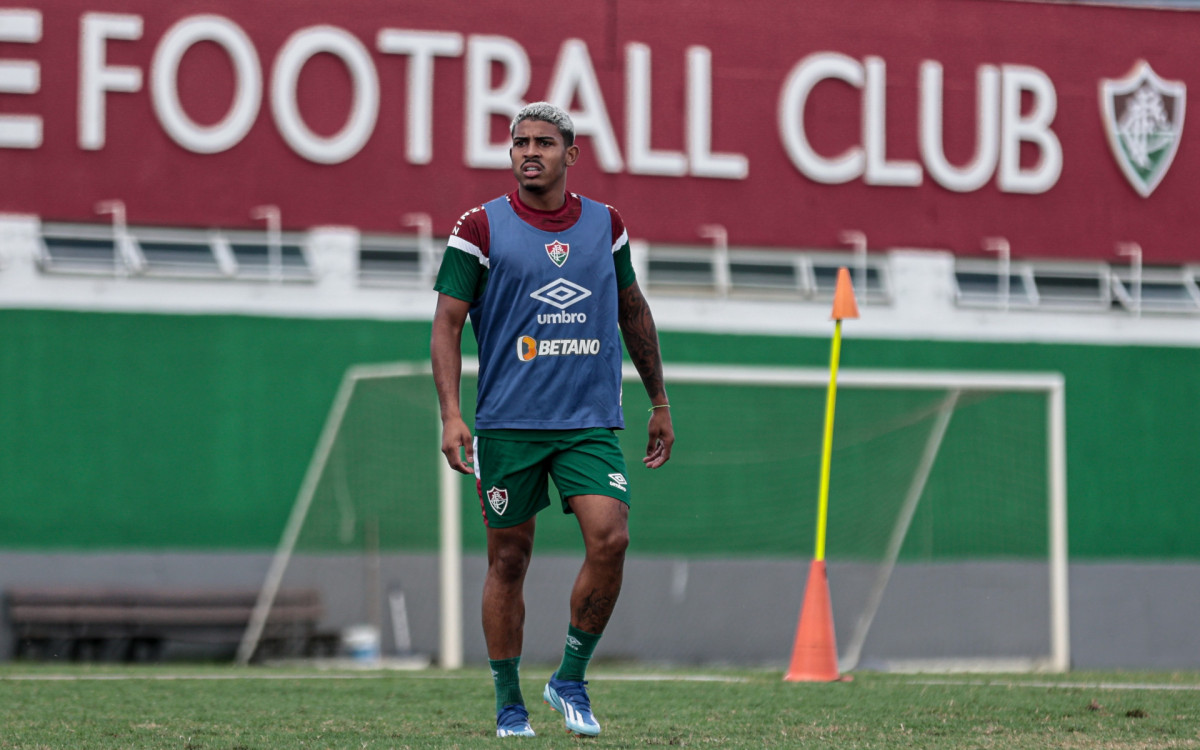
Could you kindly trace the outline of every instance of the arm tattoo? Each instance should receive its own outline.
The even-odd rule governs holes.
[[[661,356],[656,328],[649,307],[636,282],[619,292],[619,323],[627,351],[642,380],[648,395],[652,399],[665,393],[665,389]]]

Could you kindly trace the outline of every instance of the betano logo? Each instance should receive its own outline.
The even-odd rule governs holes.
[[[529,336],[519,336],[516,343],[516,352],[519,359],[523,361],[529,361],[538,356],[591,356],[600,354],[600,339],[544,339],[540,341]]]

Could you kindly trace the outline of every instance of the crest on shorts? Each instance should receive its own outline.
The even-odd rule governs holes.
[[[498,515],[503,515],[508,505],[508,491],[505,489],[501,489],[494,486],[487,491],[487,498],[489,503]]]
[[[570,250],[569,244],[563,243],[556,239],[553,243],[546,244],[545,247],[549,257],[556,266],[561,267],[564,265],[568,257]]]
[[[1172,164],[1182,138],[1186,98],[1186,85],[1179,81],[1167,81],[1159,77],[1145,60],[1140,60],[1124,79],[1101,79],[1100,102],[1107,137],[1115,159],[1128,181],[1142,197],[1148,197],[1159,184]]]

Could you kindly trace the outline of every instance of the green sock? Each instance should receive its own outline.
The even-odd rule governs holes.
[[[602,635],[585,632],[569,624],[563,659],[557,671],[557,679],[582,681],[595,648]]]
[[[495,687],[497,713],[507,705],[524,705],[519,678],[519,670],[520,656],[508,659],[496,660],[489,660]]]

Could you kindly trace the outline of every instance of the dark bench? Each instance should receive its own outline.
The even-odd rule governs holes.
[[[46,658],[59,655],[73,660],[119,658],[126,661],[159,660],[164,644],[171,641],[227,647],[240,642],[259,594],[253,589],[64,588],[13,587],[5,592],[6,617],[12,633],[14,658]],[[308,589],[279,590],[255,656],[301,655],[323,641],[316,628],[322,613],[318,592]]]

